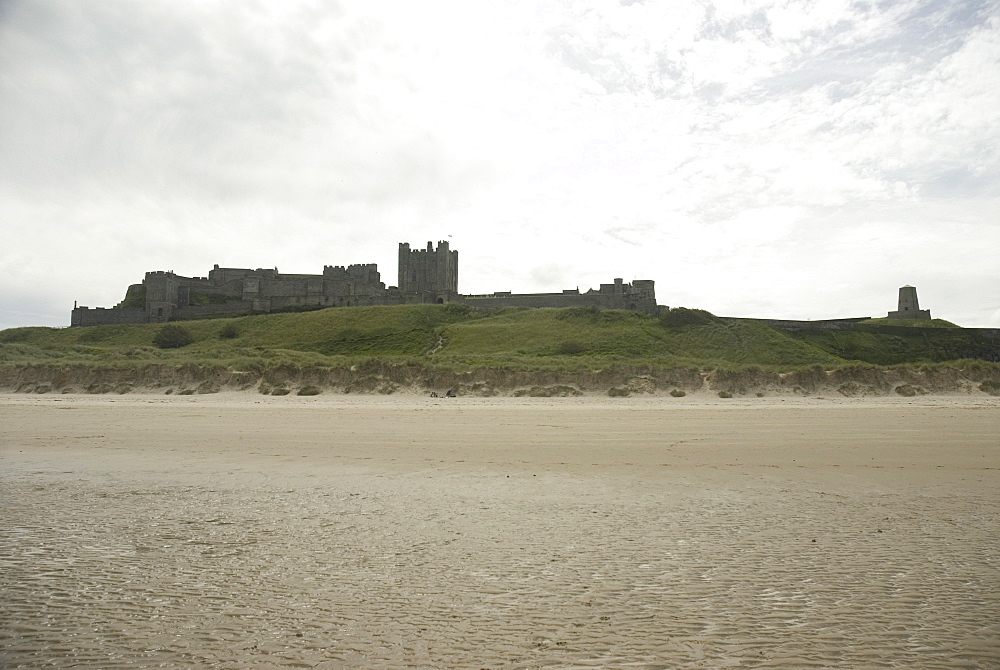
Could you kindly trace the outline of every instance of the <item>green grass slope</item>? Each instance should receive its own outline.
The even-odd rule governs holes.
[[[507,365],[574,368],[598,366],[608,362],[636,362],[671,365],[675,364],[779,367],[784,366],[797,367],[818,364],[835,364],[841,361],[837,357],[763,324],[746,322],[729,323],[713,318],[707,323],[688,323],[669,327],[655,317],[635,312],[580,309],[537,309],[507,312],[496,316],[452,324],[442,330],[447,345],[434,356],[437,360],[462,365]]]
[[[0,331],[0,365],[75,364],[109,367],[133,367],[149,363],[218,365],[237,370],[285,365],[343,367],[374,359],[457,370],[488,367],[565,370],[592,370],[615,365],[690,366],[735,369],[757,367],[783,371],[817,365],[832,368],[859,361],[883,365],[947,361],[965,358],[996,360],[998,342],[958,328],[909,328],[876,324],[860,326],[855,332],[806,331],[786,332],[755,321],[725,321],[698,310],[673,309],[658,318],[636,312],[583,309],[532,309],[476,310],[461,304],[336,308],[316,311],[176,322],[192,335],[193,343],[177,349],[162,349],[153,345],[161,324],[122,325],[79,328],[20,328]]]
[[[887,326],[919,328],[961,328],[957,325],[944,319],[902,319],[874,318],[865,320],[860,322],[861,325]]]
[[[845,360],[852,360],[879,365],[897,365],[911,363],[936,363],[966,359],[993,361],[1000,360],[1000,339],[956,327],[920,327],[903,325],[863,322],[853,331],[834,331],[812,330],[790,331],[789,336]]]
[[[193,335],[194,343],[178,349],[160,349],[153,346],[155,334],[163,327],[159,324],[115,325],[80,328],[22,328],[0,331],[0,362],[54,361],[115,364],[141,360],[182,363],[216,363],[241,366],[258,361],[299,364],[329,364],[337,357],[418,357],[437,343],[439,328],[460,319],[470,319],[470,310],[461,306],[412,305],[384,307],[360,307],[219,319],[175,322]]]

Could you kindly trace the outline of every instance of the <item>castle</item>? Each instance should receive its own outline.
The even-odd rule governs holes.
[[[147,272],[141,284],[130,286],[122,303],[112,308],[73,307],[70,326],[162,322],[225,313],[284,311],[344,306],[460,303],[478,307],[595,307],[605,309],[624,309],[656,314],[658,309],[652,280],[636,280],[629,284],[621,279],[584,292],[572,288],[558,293],[518,294],[503,292],[481,295],[462,295],[458,293],[458,252],[450,249],[448,241],[439,241],[436,248],[428,241],[426,249],[411,249],[408,243],[399,243],[397,286],[386,287],[375,264],[361,264],[345,266],[324,266],[322,274],[284,274],[275,269],[212,268],[207,277],[185,277],[170,271]]]

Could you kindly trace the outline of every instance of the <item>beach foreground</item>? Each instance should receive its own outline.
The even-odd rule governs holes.
[[[1000,399],[959,397],[872,401],[675,402],[671,399],[456,399],[347,397],[279,398],[237,393],[208,396],[0,396],[0,626],[0,664],[4,667],[425,667],[464,668],[607,667],[651,668],[810,667],[988,668],[1000,664]]]

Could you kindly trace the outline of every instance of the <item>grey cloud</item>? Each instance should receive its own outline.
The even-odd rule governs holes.
[[[629,227],[622,226],[610,228],[604,232],[606,235],[622,243],[638,247],[642,246],[645,242],[645,237],[641,234],[642,232]]]
[[[551,37],[549,53],[557,57],[564,66],[586,75],[610,94],[628,92],[633,93],[646,89],[650,84],[648,76],[641,72],[636,72],[625,63],[621,54],[608,47],[623,37],[606,34],[597,39],[588,39],[566,32],[561,32]]]
[[[2,290],[0,294],[0,330],[28,324],[53,327],[69,326],[69,315],[72,303],[62,303],[50,293],[43,291],[12,291]]]
[[[719,266],[771,282],[777,265],[831,256],[831,244],[858,263],[848,273],[871,285],[900,283],[878,264],[903,225],[922,236],[898,252],[900,263],[933,264],[945,248],[960,257],[971,245],[938,229],[940,220],[963,220],[983,231],[976,244],[996,238],[992,204],[998,182],[993,74],[985,66],[996,51],[996,1],[858,3],[846,16],[825,18],[813,32],[780,31],[763,10],[729,18],[704,14],[703,3],[673,5],[666,17],[652,6],[603,4],[597,20],[590,3],[544,9],[498,6],[488,18],[513,37],[482,47],[466,37],[484,28],[471,9],[452,31],[398,24],[381,3],[314,4],[269,17],[262,12],[278,3],[0,1],[0,220],[16,244],[0,248],[3,276],[22,275],[0,298],[3,308],[39,323],[47,309],[66,309],[68,277],[87,267],[121,265],[89,279],[85,300],[110,305],[146,269],[200,273],[215,263],[314,270],[324,262],[391,261],[394,243],[439,238],[445,224],[468,262],[463,273],[469,290],[568,288],[592,275],[600,281],[626,273],[618,265],[661,268],[663,259],[648,240],[667,240],[677,278],[663,299],[683,290],[680,278],[698,270],[688,255],[709,253]],[[789,316],[813,306],[774,288]],[[543,240],[571,240],[556,265]],[[839,268],[825,266],[800,278],[816,285]],[[700,305],[710,307],[715,278],[707,278]],[[633,30],[641,16],[661,21],[649,30]],[[964,264],[941,280],[959,287]],[[892,234],[864,237],[874,221]],[[498,44],[524,46],[520,53],[494,52]]]
[[[765,10],[758,10],[730,19],[720,19],[712,4],[706,7],[706,19],[700,31],[699,38],[706,39],[724,38],[733,41],[743,39],[746,33],[751,34],[760,41],[768,42],[772,40],[771,23]]]
[[[573,280],[574,271],[572,267],[556,263],[550,263],[542,265],[534,266],[529,271],[529,276],[533,284],[538,287],[538,291],[543,291],[555,292],[576,286],[567,284]]]
[[[247,13],[220,13],[167,3],[23,3],[14,3],[0,43],[11,45],[3,54],[7,73],[0,85],[0,124],[12,131],[0,137],[0,153],[13,158],[2,163],[0,174],[8,184],[43,185],[62,192],[127,189],[158,199],[185,198],[224,205],[256,198],[278,200],[317,214],[357,200],[375,206],[412,201],[422,206],[439,207],[449,190],[465,188],[490,174],[484,162],[459,160],[442,147],[433,133],[407,122],[404,109],[396,109],[360,89],[361,83],[392,75],[365,69],[364,54],[371,49],[394,49],[383,42],[376,23],[344,18],[325,4],[323,17],[303,13],[276,24]],[[323,24],[331,36],[320,39],[313,34]]]
[[[787,61],[788,67],[772,78],[760,84],[761,89],[772,94],[781,94],[804,91],[816,86],[830,85],[831,96],[836,101],[859,92],[867,81],[883,68],[905,66],[909,76],[928,71],[959,47],[972,29],[981,24],[990,15],[984,3],[974,0],[949,1],[912,5],[912,11],[905,12],[905,5],[885,4],[881,9],[889,13],[903,11],[901,15],[886,23],[875,33],[862,33],[845,40],[838,40],[837,35],[845,32],[846,26],[840,25],[821,35],[814,48],[804,52],[801,58]]]
[[[928,163],[923,165],[895,171],[890,174],[891,178],[917,186],[921,195],[931,198],[953,198],[1000,197],[1000,171],[995,167],[989,171],[976,172],[964,165],[956,165],[945,163]]]

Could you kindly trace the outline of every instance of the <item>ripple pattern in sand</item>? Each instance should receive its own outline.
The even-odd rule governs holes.
[[[3,667],[433,667],[464,668],[626,667],[656,668],[857,667],[986,668],[1000,665],[1000,515],[993,500],[871,493],[861,500],[801,489],[712,489],[661,481],[607,481],[569,475],[423,474],[288,478],[249,484],[235,477],[172,485],[154,479],[126,483],[42,471],[4,478],[0,573]]]

